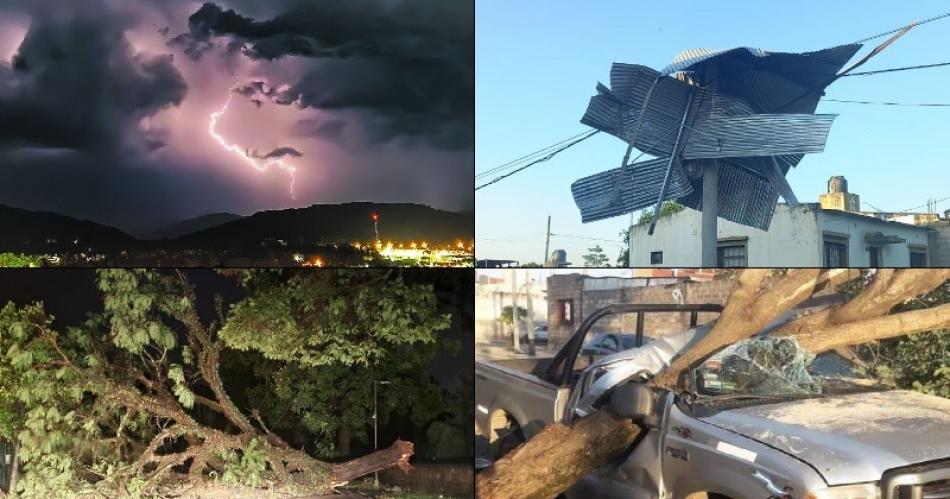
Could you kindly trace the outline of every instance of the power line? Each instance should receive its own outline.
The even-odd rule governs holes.
[[[476,187],[475,186],[475,191],[493,184],[496,183],[529,167],[549,160],[559,153],[582,141],[587,139],[600,132],[596,130],[592,130],[581,137],[555,150],[546,156],[531,162],[503,175],[497,177],[490,181]]]
[[[842,75],[840,77],[863,76],[872,75],[884,73],[904,71],[908,70],[923,69],[946,66],[950,66],[950,62],[944,62],[940,63],[910,66],[869,71],[850,73]]]
[[[852,42],[856,44],[862,44],[865,42],[895,33],[907,28],[909,26],[918,26],[932,22],[943,18],[950,17],[950,12],[942,14],[920,21],[901,26],[894,29]]]
[[[613,243],[617,244],[621,244],[623,243],[618,241],[614,239],[606,239],[581,236],[574,235],[560,234],[551,233],[551,237],[561,237],[577,239],[596,241]]]
[[[929,202],[915,207],[906,209],[895,213],[903,213],[910,212],[917,209],[926,207],[931,204],[935,205],[944,201],[950,200],[950,196],[934,201]]]
[[[479,179],[497,172],[511,167],[523,161],[540,155],[560,145],[582,136],[590,132],[591,130],[586,131],[565,139],[546,147],[520,157],[494,168],[476,174],[475,178]]]
[[[852,103],[852,104],[877,105],[911,107],[950,107],[950,103],[903,103],[895,102],[873,101],[843,100],[835,99],[823,99],[822,102]]]

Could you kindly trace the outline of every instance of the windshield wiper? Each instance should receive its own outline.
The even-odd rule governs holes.
[[[716,400],[745,400],[749,399],[770,400],[780,400],[806,398],[823,397],[826,395],[819,393],[801,393],[793,394],[727,394],[711,396],[702,396],[697,398],[697,402]]]

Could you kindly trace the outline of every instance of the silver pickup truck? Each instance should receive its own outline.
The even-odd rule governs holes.
[[[692,366],[673,391],[649,389],[648,379],[669,365],[671,359],[709,331],[707,327],[696,327],[696,313],[722,311],[718,305],[664,305],[620,304],[600,309],[587,318],[555,357],[516,369],[499,362],[475,362],[476,433],[488,441],[487,452],[477,460],[485,466],[555,421],[568,423],[601,408],[640,421],[645,430],[624,456],[583,478],[565,494],[569,498],[683,498],[688,497],[848,499],[950,499],[950,400],[892,388],[865,378],[855,364],[836,352],[813,356],[799,349],[793,339],[770,337],[768,331],[722,350]],[[636,347],[604,356],[584,354],[584,340],[594,323],[605,316],[623,313],[639,313]],[[643,336],[644,313],[691,313],[693,325],[685,332],[653,339]]]

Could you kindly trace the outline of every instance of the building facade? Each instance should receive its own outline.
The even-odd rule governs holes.
[[[519,308],[527,309],[526,281],[531,278],[531,306],[533,313],[533,321],[535,325],[545,325],[547,310],[545,281],[537,277],[534,271],[523,269],[479,270],[476,277],[475,294],[476,305],[475,310],[475,343],[504,342],[510,340],[510,329],[504,327],[499,320],[505,307],[511,307],[515,301]],[[512,277],[515,277],[515,290],[512,289]]]
[[[819,204],[810,203],[791,208],[785,204],[778,204],[768,232],[720,219],[718,226],[718,267],[813,267],[817,266],[892,267],[929,266],[932,261],[928,227],[888,221],[848,211],[822,208]],[[689,208],[658,220],[653,236],[647,234],[648,224],[634,225],[630,231],[630,265],[634,267],[696,267],[701,265],[701,213]]]

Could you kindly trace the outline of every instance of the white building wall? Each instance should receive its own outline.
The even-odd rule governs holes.
[[[845,237],[848,241],[848,266],[865,267],[871,264],[864,235],[877,232],[904,238],[906,242],[882,246],[882,266],[905,267],[910,265],[910,247],[928,252],[928,230],[924,227],[892,222],[833,210],[821,210],[817,204],[810,203],[791,208],[785,204],[778,204],[768,232],[719,219],[718,239],[746,239],[747,266],[755,267],[819,267],[823,265],[823,242],[825,234]],[[670,216],[659,219],[653,236],[647,234],[648,224],[633,226],[630,231],[631,263],[633,267],[701,267],[701,213],[687,208]],[[650,257],[653,251],[663,251],[663,264],[651,265]],[[933,255],[928,254],[928,263],[933,266]]]
[[[718,236],[719,240],[733,238],[746,238],[748,266],[796,267],[801,266],[819,266],[821,262],[821,250],[815,205],[803,204],[793,209],[781,203],[777,208],[768,232],[734,223],[720,218],[718,222]],[[647,234],[648,224],[631,227],[632,267],[701,267],[701,213],[688,208],[669,216],[660,219],[652,236]],[[652,251],[663,251],[663,265],[650,265],[650,256]]]
[[[880,232],[886,236],[895,236],[905,239],[904,243],[887,244],[882,246],[882,267],[908,267],[910,263],[910,247],[918,248],[922,251],[928,251],[928,230],[924,227],[885,221],[869,217],[862,217],[828,210],[818,213],[818,223],[821,234],[839,235],[848,238],[848,265],[852,267],[865,267],[870,265],[870,257],[865,240],[867,234]],[[932,264],[932,256],[928,254],[928,262]]]

